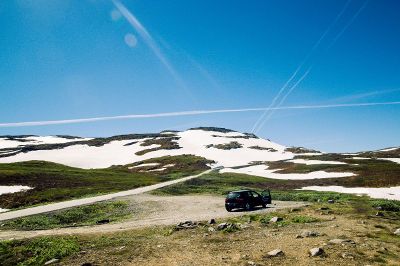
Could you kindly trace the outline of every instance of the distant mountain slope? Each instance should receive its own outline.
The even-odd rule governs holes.
[[[159,133],[122,135],[105,138],[83,138],[67,136],[0,136],[0,164],[4,169],[0,178],[0,185],[5,185],[4,191],[12,191],[14,185],[28,185],[39,190],[43,188],[48,189],[55,185],[53,176],[54,171],[49,169],[44,176],[40,164],[40,160],[83,169],[94,169],[84,172],[73,170],[83,176],[94,174],[103,169],[111,176],[103,175],[106,183],[115,179],[115,171],[125,174],[129,180],[130,173],[148,175],[155,180],[180,176],[185,173],[211,166],[219,169],[220,174],[243,174],[267,178],[268,186],[277,186],[280,181],[291,180],[280,184],[287,189],[308,189],[364,193],[366,188],[377,188],[371,195],[381,195],[385,198],[400,199],[400,148],[395,147],[374,151],[347,154],[325,153],[300,147],[287,147],[248,133],[242,133],[227,129],[212,127],[200,127],[182,131],[163,131]],[[11,163],[33,161],[22,172],[20,164],[15,165]],[[19,171],[18,179],[10,174],[10,169],[15,169]],[[61,174],[56,181],[62,182],[66,178]],[[31,176],[29,181],[23,178],[25,172]],[[41,179],[34,178],[40,172]],[[60,190],[66,183],[57,186]],[[26,196],[20,192],[21,197],[25,200]],[[29,190],[28,194],[35,190]]]

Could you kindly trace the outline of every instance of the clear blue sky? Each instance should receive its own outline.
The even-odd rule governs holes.
[[[400,2],[395,0],[350,1],[340,17],[313,51],[312,48],[345,7],[347,0],[261,1],[197,1],[181,0],[169,1],[121,0],[122,4],[136,17],[149,33],[160,54],[156,54],[146,38],[119,13],[112,1],[96,0],[68,1],[64,0],[17,0],[0,2],[0,123],[66,119],[133,114],[232,108],[267,107],[306,56],[310,54],[300,74],[312,65],[310,72],[285,100],[283,105],[302,105],[396,101],[400,101]],[[357,151],[400,145],[400,105],[314,110],[288,110],[275,112],[259,131],[258,135],[286,145],[301,145],[325,151]],[[10,128],[0,128],[0,134],[67,134],[85,136],[104,136],[136,132],[153,132],[165,129],[182,129],[198,126],[220,126],[242,131],[251,131],[261,112],[241,113],[96,122],[92,123]]]

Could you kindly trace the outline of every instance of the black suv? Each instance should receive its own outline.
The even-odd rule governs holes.
[[[254,207],[259,206],[266,207],[266,204],[271,204],[271,197],[270,190],[266,189],[260,194],[252,190],[245,190],[233,191],[229,192],[225,200],[225,207],[228,212],[232,211],[233,209],[242,208],[246,210],[252,210]]]

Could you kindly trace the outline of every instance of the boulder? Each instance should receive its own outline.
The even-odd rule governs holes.
[[[216,224],[216,220],[213,218],[211,219],[210,219],[208,223],[211,224]]]
[[[271,218],[269,222],[274,223],[278,222],[283,220],[283,218],[279,217],[275,217]]]
[[[309,250],[309,254],[311,257],[320,256],[324,254],[324,250],[322,248],[318,247],[317,248],[313,248]]]

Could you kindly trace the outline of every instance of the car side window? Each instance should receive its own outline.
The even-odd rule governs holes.
[[[253,197],[255,198],[260,197],[258,196],[260,195],[255,192],[251,192]]]

